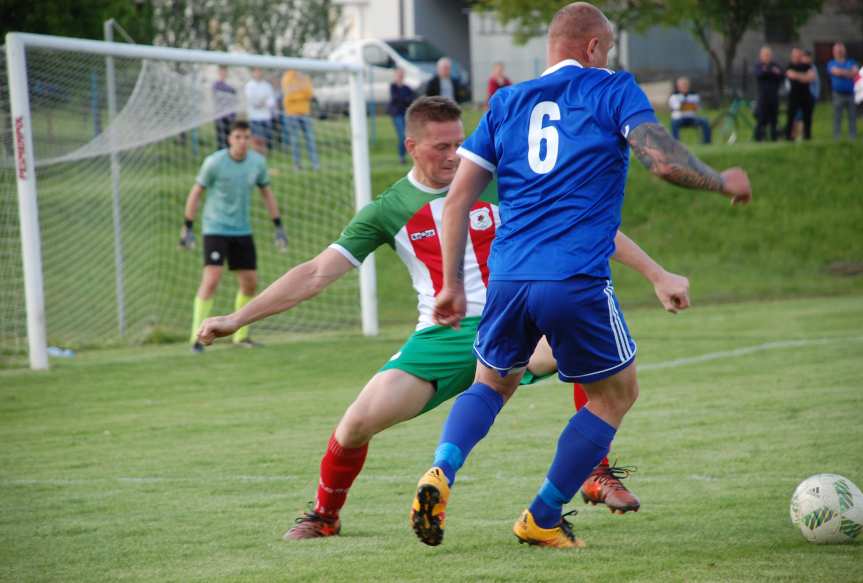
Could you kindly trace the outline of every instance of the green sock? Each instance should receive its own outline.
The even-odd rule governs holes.
[[[197,340],[197,333],[203,321],[208,317],[213,305],[213,298],[203,299],[196,296],[194,302],[193,321],[190,339],[190,342],[195,343]]]
[[[254,296],[242,294],[242,291],[238,291],[235,300],[235,311],[238,311],[252,300]],[[249,338],[249,326],[244,326],[236,331],[232,337],[234,343],[239,343]]]

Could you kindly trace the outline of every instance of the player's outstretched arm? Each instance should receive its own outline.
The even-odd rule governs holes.
[[[719,173],[696,157],[682,144],[673,138],[663,126],[657,123],[643,123],[630,132],[628,141],[635,155],[651,173],[669,182],[686,188],[713,191],[718,192],[731,199],[732,204],[747,204],[751,199],[751,187],[746,172],[740,168],[732,168]]]
[[[239,328],[292,308],[302,302],[313,297],[353,268],[352,264],[338,252],[332,249],[326,249],[316,257],[291,269],[241,309],[227,316],[208,318],[202,324],[198,334],[198,340],[208,346],[217,338],[231,335]]]
[[[613,259],[638,272],[653,285],[657,297],[666,311],[673,313],[686,309],[690,306],[689,291],[689,281],[686,277],[667,271],[626,235],[618,231],[615,240],[616,249]]]
[[[470,210],[492,178],[492,174],[469,159],[462,159],[446,198],[442,220],[443,241],[442,246],[444,285],[437,297],[433,317],[434,321],[440,325],[458,327],[466,312],[463,265],[468,229],[468,218]]]

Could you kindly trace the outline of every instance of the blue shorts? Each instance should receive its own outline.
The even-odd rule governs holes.
[[[604,379],[622,370],[635,360],[636,346],[625,323],[610,280],[584,277],[578,277],[560,281],[489,281],[487,301],[479,326],[474,347],[475,354],[482,363],[504,375],[512,370],[526,366],[540,338],[546,335],[557,362],[559,378],[566,382],[590,383]]]

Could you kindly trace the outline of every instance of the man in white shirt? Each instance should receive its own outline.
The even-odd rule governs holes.
[[[252,69],[252,78],[245,85],[246,106],[248,119],[251,127],[253,147],[262,154],[266,155],[272,134],[272,118],[275,105],[275,93],[272,86],[263,76],[263,70],[256,67]]]
[[[711,129],[708,119],[696,115],[700,109],[700,96],[696,93],[690,91],[690,82],[688,78],[682,77],[675,81],[675,91],[669,98],[669,106],[671,110],[671,129],[673,137],[678,140],[681,127],[699,127],[702,132],[703,144],[711,144]]]

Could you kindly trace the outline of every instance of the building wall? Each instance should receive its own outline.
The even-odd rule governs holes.
[[[682,75],[697,77],[709,75],[710,61],[706,51],[702,49],[687,31],[678,28],[660,27],[653,27],[642,33],[627,33],[624,48],[626,55],[621,57],[626,69],[634,73],[640,81],[653,81],[671,78]]]
[[[336,4],[342,5],[342,23],[345,40],[355,40],[367,38],[398,38],[400,26],[399,17],[399,10],[400,0],[336,0]],[[403,0],[405,5],[412,4],[413,0]],[[406,35],[410,36],[412,32],[406,31]],[[405,26],[409,19],[405,18]]]
[[[831,58],[830,51],[833,43],[840,41],[845,42],[852,57],[863,60],[863,45],[859,23],[847,15],[841,13],[838,2],[828,0],[821,13],[814,16],[798,31],[797,38],[789,42],[775,42],[769,43],[763,27],[747,32],[739,45],[734,64],[734,77],[732,81],[736,87],[742,87],[747,95],[754,94],[754,81],[751,75],[751,70],[757,60],[759,49],[767,43],[773,49],[775,61],[784,66],[788,63],[791,49],[797,47],[813,51],[822,81],[822,98],[827,92],[826,72],[823,64]],[[716,37],[713,43],[717,50],[721,50],[721,38]]]
[[[471,12],[469,20],[470,28],[472,84],[474,101],[481,102],[486,99],[487,82],[491,72],[492,65],[496,62],[504,62],[506,75],[515,83],[537,77],[545,69],[546,53],[545,38],[533,38],[526,45],[519,46],[514,43],[511,29],[501,25],[494,13],[482,12]]]
[[[451,58],[471,71],[471,58],[470,33],[467,4],[464,0],[417,0],[412,3],[412,20],[416,36],[422,36]]]

